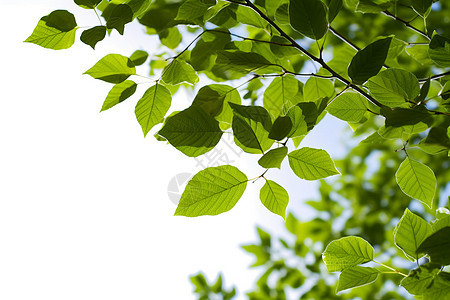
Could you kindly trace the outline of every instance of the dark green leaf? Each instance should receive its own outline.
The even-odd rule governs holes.
[[[411,270],[407,277],[403,279],[399,284],[404,287],[410,294],[417,295],[421,295],[426,292],[426,291],[432,284],[436,276],[440,271],[438,266],[431,264],[425,264],[416,269]]]
[[[286,116],[291,119],[292,127],[290,131],[287,136],[287,137],[292,138],[298,137],[304,135],[308,132],[308,125],[305,119],[305,115],[303,115],[303,112],[299,105],[292,107],[288,112]],[[317,109],[316,111],[316,119],[317,117]],[[303,103],[301,104],[305,104],[307,103]],[[308,112],[307,109],[306,112]]]
[[[437,35],[434,35],[429,45],[429,47],[428,52],[431,59],[432,60],[438,65],[442,67],[450,67],[450,39],[444,37],[436,34]]]
[[[112,11],[111,14],[107,20],[106,27],[110,29],[116,29],[122,36],[124,32],[124,27],[125,25],[133,20],[133,12],[130,6],[126,4],[119,4],[121,5],[117,5]]]
[[[271,129],[269,133],[269,138],[272,139],[280,141],[286,137],[291,132],[293,125],[291,118],[287,116],[279,116],[274,122]]]
[[[433,0],[411,0],[411,3],[414,9],[415,10],[420,14],[423,16],[424,16],[431,7],[432,3],[433,5]]]
[[[75,3],[81,7],[88,9],[92,9],[96,7],[102,0],[74,0]]]
[[[188,183],[183,193],[177,208],[175,214],[190,217],[194,217],[204,215],[217,215],[227,211],[233,208],[244,192],[248,181],[246,175],[244,174],[235,167],[227,165],[216,167],[211,167],[198,172]],[[196,107],[196,110],[201,109]]]
[[[148,57],[149,56],[147,52],[142,50],[135,50],[130,57],[130,59],[136,67],[137,66],[144,64]]]
[[[335,166],[333,161],[325,150],[305,147],[298,150],[293,151],[288,154],[289,164],[294,173],[299,177],[306,180],[312,180],[321,179],[330,176],[340,174],[337,170]]]
[[[167,88],[160,84],[156,84],[148,89],[146,91],[142,97],[136,105],[135,110],[135,114],[138,121],[141,126],[144,136],[157,124],[161,123],[164,119],[164,117],[171,105],[172,96],[170,92]]]
[[[127,57],[117,54],[108,54],[100,60],[92,67],[84,73],[89,75],[96,79],[99,79],[107,82],[114,83],[119,83],[127,79],[131,75],[135,75],[136,73],[135,67],[131,60]]]
[[[135,93],[137,86],[138,85],[134,82],[129,80],[124,81],[124,82],[117,84],[111,89],[106,98],[100,111],[104,111],[122,102],[128,98]]]
[[[378,13],[384,10],[385,10],[391,6],[391,2],[388,0],[359,0],[357,5],[356,10],[357,11],[364,13]]]
[[[288,151],[287,147],[283,146],[283,147],[276,148],[271,150],[266,153],[258,160],[258,164],[264,168],[276,168],[280,169],[282,161],[283,161],[286,156]]]
[[[171,28],[164,29],[162,30],[158,33],[161,44],[171,49],[174,49],[178,47],[182,40],[182,36],[177,27],[169,27]]]
[[[328,5],[328,22],[330,23],[333,21],[340,11],[343,5],[343,0],[330,0],[330,2]]]
[[[425,253],[429,255],[432,263],[438,264],[444,266],[450,264],[450,250],[449,252],[450,246],[450,227],[448,226],[437,231],[432,234],[426,239],[421,243],[416,252],[419,253]]]
[[[353,58],[348,68],[348,74],[352,80],[356,84],[362,84],[370,78],[378,73],[386,60],[392,38],[388,37],[383,39],[378,40],[370,44],[363,49],[357,52],[357,53]]]
[[[304,35],[312,39],[319,40],[324,36],[328,29],[327,12],[325,4],[319,0],[290,0],[289,5],[289,11],[290,23],[293,28]]]
[[[80,40],[84,43],[90,46],[94,49],[95,49],[96,44],[104,39],[106,35],[106,31],[107,31],[105,26],[96,26],[94,27],[83,31],[80,37]]]
[[[260,199],[264,206],[270,211],[275,214],[280,215],[284,220],[286,213],[286,208],[288,204],[289,200],[289,196],[285,189],[281,186],[275,182],[270,180],[266,180],[266,182],[261,189],[260,194]]]
[[[77,24],[74,15],[69,12],[66,10],[56,10],[54,11],[48,15],[41,18],[41,20],[45,22],[47,27],[51,27],[63,32],[68,32],[76,28]]]
[[[35,28],[32,33],[24,42],[34,43],[42,47],[57,50],[66,49],[71,47],[74,44],[76,28],[72,30],[67,32],[61,31],[53,27],[46,26],[46,21],[40,20]]]
[[[209,151],[217,145],[223,133],[220,128],[218,122],[204,111],[200,106],[192,106],[178,113],[173,116],[169,117],[162,129],[158,133],[166,138],[170,144],[186,155],[192,157],[198,156]]]

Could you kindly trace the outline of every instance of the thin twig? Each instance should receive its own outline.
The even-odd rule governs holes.
[[[387,10],[383,11],[381,13],[393,19],[402,23],[408,28],[412,30],[426,38],[428,39],[426,40],[431,40],[429,36],[426,33],[415,27],[410,24],[411,21],[409,22],[402,19],[394,15]]]
[[[425,78],[419,79],[419,82],[424,82],[430,79],[430,80],[437,79],[444,77],[448,75],[450,75],[450,71],[448,71],[443,73],[435,75],[434,75],[428,78]]]

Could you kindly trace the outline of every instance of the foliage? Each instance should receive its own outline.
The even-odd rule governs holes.
[[[313,263],[300,268],[288,266],[285,262],[273,261],[259,281],[258,290],[248,295],[250,299],[285,298],[284,286],[299,287],[309,271],[321,278],[303,297],[321,299],[338,297],[331,293],[320,266],[320,254],[325,249],[324,258],[330,271],[342,271],[337,290],[342,290],[374,281],[382,272],[376,268],[358,266],[374,259],[373,253],[388,253],[395,242],[409,259],[414,259],[418,266],[400,283],[409,293],[429,299],[447,299],[450,279],[440,268],[448,263],[449,225],[445,210],[440,212],[432,225],[405,207],[419,207],[426,219],[439,207],[445,205],[439,197],[448,181],[448,156],[450,152],[450,71],[450,41],[449,2],[428,0],[217,0],[75,0],[77,5],[96,14],[101,13],[98,25],[87,29],[79,27],[73,14],[65,10],[56,10],[41,18],[33,32],[25,41],[56,50],[69,48],[74,44],[77,31],[81,30],[80,41],[92,48],[113,32],[124,35],[130,22],[137,20],[150,35],[159,35],[162,53],[152,54],[140,49],[130,55],[108,54],[84,73],[113,85],[101,109],[107,110],[132,97],[143,86],[133,78],[141,75],[138,67],[150,59],[150,79],[152,83],[136,103],[135,114],[145,137],[152,130],[157,140],[167,142],[187,156],[194,157],[205,154],[216,146],[225,132],[233,134],[236,146],[248,153],[255,154],[259,165],[266,169],[261,175],[250,178],[235,166],[227,165],[203,169],[189,181],[175,214],[190,217],[219,214],[230,210],[241,198],[249,181],[262,178],[266,181],[260,192],[262,205],[285,219],[289,193],[278,183],[270,179],[271,168],[280,168],[286,156],[294,175],[306,180],[317,180],[333,176],[332,184],[321,182],[322,200],[309,204],[327,216],[327,220],[298,221],[290,214],[286,219],[287,228],[298,238],[294,245],[279,241],[299,257],[312,257]],[[301,141],[328,113],[354,128],[354,137],[367,137],[342,162],[334,162],[325,150],[301,146]],[[197,91],[191,105],[180,112],[169,113],[173,95],[181,87]],[[257,265],[263,265],[272,260],[266,233],[263,248],[246,248],[258,256]],[[399,298],[386,292],[384,285],[376,282],[366,289],[366,300],[382,290],[382,297]],[[267,283],[271,272],[282,271],[286,274],[273,291]],[[373,151],[378,157],[378,172],[367,172],[369,156]],[[337,216],[345,220],[345,228],[335,229],[338,223]],[[393,240],[389,232],[399,217]],[[422,253],[432,260],[421,264]],[[342,207],[352,212],[353,218],[346,216]],[[369,235],[364,240],[351,235]],[[313,249],[305,249],[309,239]],[[359,158],[361,162],[356,166],[352,160]]]

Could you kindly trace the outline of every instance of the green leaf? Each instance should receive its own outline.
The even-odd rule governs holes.
[[[356,11],[364,13],[379,13],[384,10],[385,10],[391,6],[391,2],[388,0],[359,0],[356,9]]]
[[[188,183],[183,193],[175,213],[175,215],[180,215],[190,217],[205,215],[216,215],[228,211],[233,208],[244,192],[248,181],[246,175],[233,166],[227,165],[216,167],[211,167],[198,172]]]
[[[76,28],[66,32],[46,25],[46,22],[41,19],[38,23],[33,32],[24,42],[33,43],[45,48],[57,50],[65,49],[69,48],[74,44]]]
[[[430,286],[426,289],[422,295],[424,297],[421,299],[443,300],[449,300],[450,298],[450,273],[446,272],[440,272],[435,278],[431,286]]]
[[[323,259],[329,272],[340,271],[344,269],[356,266],[373,260],[374,254],[374,249],[369,243],[360,237],[353,236],[349,236],[336,240],[335,240],[328,244],[322,256]]]
[[[404,287],[410,294],[417,295],[421,295],[426,292],[426,291],[432,284],[437,274],[439,273],[440,269],[433,264],[425,264],[416,269],[411,270],[407,277],[403,278],[399,284]]]
[[[92,9],[96,7],[102,0],[74,0],[75,3],[81,7],[88,9]]]
[[[90,46],[94,49],[95,49],[96,44],[104,39],[106,35],[106,31],[107,31],[105,26],[96,26],[89,29],[83,31],[80,37],[80,40],[84,43]]]
[[[218,122],[204,111],[200,106],[192,106],[168,118],[164,126],[159,132],[159,134],[166,138],[169,142],[172,145],[187,156],[194,157],[198,156],[207,152],[214,148],[220,140],[223,133],[220,128]]]
[[[267,26],[267,22],[263,19],[252,9],[248,7],[242,6],[238,6],[236,10],[236,20],[240,23],[242,24],[246,24],[257,28],[261,28],[263,29]]]
[[[124,82],[117,84],[111,89],[106,98],[100,111],[104,111],[122,102],[128,98],[135,93],[137,86],[138,85],[134,82],[129,80],[124,81]]]
[[[358,122],[365,117],[363,116],[367,111],[367,100],[362,96],[358,93],[352,92],[347,92],[342,94],[337,97],[328,105],[327,110],[330,114],[342,120],[349,122]]]
[[[442,266],[450,265],[450,227],[448,226],[440,229],[432,234],[421,243],[417,250],[417,253],[425,253],[429,255],[432,263],[438,264]]]
[[[308,132],[308,125],[303,114],[303,112],[300,106],[293,106],[288,112],[286,116],[290,118],[292,125],[292,127],[290,131],[287,136],[287,137],[292,138],[298,137],[304,135]],[[317,109],[316,111],[316,119],[317,117]]]
[[[444,152],[450,150],[450,139],[447,133],[448,129],[443,126],[437,127],[432,127],[428,133],[427,137],[421,141],[418,145],[419,148],[427,153],[432,154],[436,154]]]
[[[205,70],[209,70],[213,66],[217,51],[219,50],[223,50],[226,44],[228,44],[231,40],[228,30],[224,29],[216,29],[221,32],[205,32],[192,50],[190,60],[191,65],[198,71]]]
[[[124,32],[124,27],[125,25],[133,20],[133,11],[129,5],[125,4],[120,4],[115,7],[114,8],[111,13],[107,20],[106,27],[109,29],[116,29],[122,36]]]
[[[257,72],[257,71],[270,73],[282,70],[280,67],[272,63],[265,58],[261,55],[257,53],[247,52],[237,50],[235,51],[217,51],[216,65],[221,65],[227,69],[230,69],[242,73]]]
[[[405,70],[391,68],[381,72],[377,75],[369,80],[368,83],[370,93],[382,104],[392,107],[403,105],[405,105],[407,101],[412,101],[420,94],[420,87],[418,79],[411,73]]]
[[[77,24],[74,15],[66,10],[55,10],[48,15],[41,18],[42,21],[45,21],[46,25],[46,26],[54,28],[63,32],[68,32],[72,30],[77,27]]]
[[[298,150],[293,151],[288,154],[289,164],[294,173],[299,177],[306,180],[312,180],[321,179],[333,175],[340,174],[329,155],[325,150],[305,147]]]
[[[135,66],[129,58],[118,54],[108,54],[97,62],[96,64],[84,73],[89,75],[96,79],[97,79],[112,83],[120,83],[127,79],[130,76],[136,74]]]
[[[434,197],[436,186],[436,178],[433,171],[427,166],[417,161],[412,160],[408,156],[401,164],[396,174],[396,179],[398,184],[401,189],[405,194],[422,202],[428,206],[431,207],[432,202]]]
[[[328,30],[327,11],[325,4],[319,0],[289,0],[289,10],[290,24],[295,30],[312,39],[318,40],[322,38]]]
[[[190,0],[186,0],[188,1],[183,2],[178,11],[177,15],[175,19],[178,20],[188,20],[193,21],[197,24],[203,24],[203,17],[207,11],[211,6],[215,5],[215,1]]]
[[[264,168],[276,168],[280,169],[281,168],[281,164],[287,154],[288,150],[288,148],[284,146],[274,149],[273,149],[264,154],[258,161],[258,164]]]
[[[292,102],[294,98],[298,91],[299,86],[298,81],[295,77],[288,75],[287,76],[277,77],[273,80],[267,88],[264,93],[264,97],[263,104],[264,106],[272,116],[276,118],[289,108],[289,102]]]
[[[292,123],[291,119],[287,116],[279,116],[274,122],[268,136],[271,140],[272,139],[280,141],[283,139],[291,132],[292,128]]]
[[[378,40],[370,44],[363,49],[357,52],[353,58],[348,68],[348,74],[352,80],[353,83],[358,84],[362,84],[370,78],[378,73],[386,60],[392,38],[388,37],[383,39]]]
[[[174,85],[184,82],[191,83],[189,84],[194,84],[198,82],[198,77],[194,69],[189,64],[184,61],[178,59],[174,59],[169,65],[167,65],[163,71],[162,79],[165,83],[169,84]]]
[[[174,49],[178,47],[182,40],[182,36],[177,27],[172,27],[162,30],[158,33],[161,44],[171,49]]]
[[[233,111],[233,115],[232,128],[236,144],[248,153],[263,153],[271,147],[274,141],[268,138],[268,137],[272,124],[269,114],[263,107],[257,106],[245,106],[229,103]]]
[[[266,180],[266,182],[260,191],[260,199],[264,206],[270,211],[275,214],[280,215],[284,220],[286,213],[286,208],[288,204],[289,200],[289,196],[285,189],[281,186],[275,182],[270,180]]]
[[[339,278],[336,292],[339,292],[348,289],[356,287],[361,286],[374,282],[377,278],[380,273],[380,271],[374,268],[369,267],[353,266],[355,267],[350,267],[343,270],[340,275]]]
[[[429,45],[428,53],[430,57],[438,66],[443,67],[450,67],[450,39],[444,37],[436,34],[437,35],[434,35]]]
[[[450,215],[446,214],[444,214],[444,216],[438,219],[432,224],[432,228],[433,232],[436,232],[445,227],[450,227]]]
[[[433,0],[411,0],[412,8],[413,6],[414,10],[423,16],[425,16],[425,15],[430,8],[433,3]]]
[[[130,57],[130,59],[136,67],[137,66],[144,64],[148,57],[149,56],[147,52],[142,50],[135,50]]]
[[[343,0],[330,0],[330,1],[328,5],[328,22],[330,23],[333,21],[340,11],[343,5]]]
[[[135,17],[139,17],[143,15],[148,9],[149,8],[152,1],[150,0],[128,0],[124,3],[127,4],[132,9],[134,18]]]
[[[172,96],[170,92],[167,88],[160,84],[156,84],[148,89],[146,91],[142,97],[136,105],[135,110],[135,114],[138,121],[143,131],[145,137],[152,127],[162,122],[167,112],[171,105]]]
[[[326,97],[330,99],[335,95],[335,89],[332,83],[329,79],[320,78],[314,77],[310,77],[306,82],[304,86],[304,90],[303,95],[306,102],[316,102]]]
[[[402,217],[396,227],[394,231],[394,241],[397,246],[402,249],[406,256],[411,259],[418,259],[416,251],[420,245],[432,232],[431,225],[420,217],[411,212],[409,209],[406,209]]]

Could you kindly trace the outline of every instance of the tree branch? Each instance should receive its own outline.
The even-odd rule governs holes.
[[[424,32],[417,28],[411,25],[410,22],[404,20],[394,15],[387,10],[383,11],[381,13],[393,19],[402,23],[408,28],[412,30],[426,38],[427,40],[431,40],[429,36]]]
[[[450,75],[450,71],[448,71],[443,73],[435,75],[434,75],[428,78],[425,78],[419,79],[419,82],[424,82],[428,80],[428,79],[432,80],[437,79],[444,77],[448,75]]]

